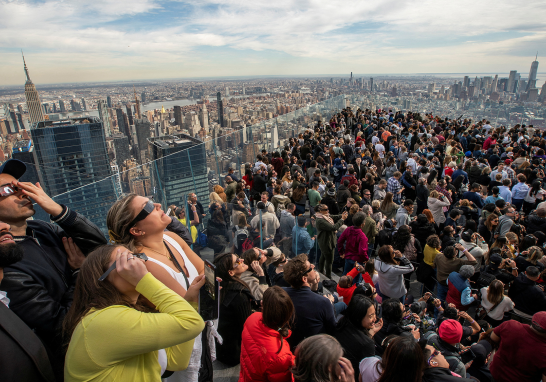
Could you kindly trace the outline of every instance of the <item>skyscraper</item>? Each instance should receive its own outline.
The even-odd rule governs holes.
[[[135,106],[135,119],[137,119],[141,118],[141,115],[140,102],[137,97],[135,87],[134,88]]]
[[[132,105],[129,103],[126,104],[127,115],[129,123],[129,125],[134,125],[132,109]]]
[[[496,92],[497,90],[498,79],[498,75],[495,75],[494,79],[491,86],[491,93]]]
[[[116,110],[116,114],[118,126],[118,130],[129,138],[130,137],[129,126],[126,126],[125,121],[125,117],[122,109],[121,108],[117,108]]]
[[[229,94],[229,89],[227,86],[225,89],[225,96],[228,97],[229,97],[230,93]]]
[[[152,124],[148,120],[145,116],[141,119],[135,119],[135,128],[136,134],[137,144],[139,151],[139,158],[141,163],[144,162],[147,153],[148,145],[147,140],[151,135]]]
[[[182,114],[181,110],[181,106],[174,105],[174,113],[175,125],[180,126],[178,127],[182,128],[183,122]]]
[[[107,104],[108,108],[112,108],[112,101],[111,96],[107,96]]]
[[[222,127],[224,126],[223,111],[223,104],[221,96],[221,92],[217,92],[217,106],[218,120],[218,124]]]
[[[204,131],[208,131],[208,111],[206,107],[206,103],[204,102],[203,101],[203,106],[199,113],[199,118],[201,126],[202,127],[206,130]]]
[[[98,111],[99,113],[99,117],[103,124],[106,138],[107,137],[111,137],[112,135],[112,126],[107,106],[107,102],[103,100],[99,100],[97,104]]]
[[[142,92],[141,96],[141,100],[143,104],[146,103],[147,99],[146,97],[146,93],[144,92]]]
[[[156,189],[157,201],[165,207],[171,204],[184,206],[184,196],[195,191],[200,202],[207,201],[209,193],[208,189],[207,168],[205,145],[200,140],[193,138],[186,134],[176,134],[157,138],[148,138],[148,144],[151,160],[157,160],[157,170],[152,172],[153,187]]]
[[[373,92],[374,92],[374,79],[372,78],[371,77],[369,81],[370,87],[370,91]]]
[[[529,74],[528,82],[526,91],[527,90],[528,92],[528,90],[536,87],[536,81],[538,66],[539,62],[538,61],[538,51],[537,54],[535,61],[532,62]]]
[[[514,92],[514,88],[516,81],[516,79],[517,71],[515,70],[511,71],[510,70],[506,91],[510,93]]]
[[[37,91],[35,86],[31,80],[29,74],[23,54],[24,68],[26,77],[25,88],[25,96],[29,113],[29,119],[32,127],[32,124],[45,120],[44,115],[38,92]]]
[[[20,127],[19,124],[19,120],[18,122],[17,116],[15,111],[11,110],[9,113],[11,118],[10,125],[11,125],[10,132],[12,134],[18,133],[20,129],[24,129],[24,126]]]
[[[86,102],[84,98],[81,98],[81,100],[82,110],[86,111],[87,109]]]
[[[107,232],[105,217],[110,207],[116,201],[111,169],[107,152],[103,125],[97,117],[86,117],[60,121],[43,121],[38,123],[35,129],[31,130],[32,139],[34,143],[36,163],[42,169],[39,175],[41,184],[47,194],[52,196],[56,202],[67,205],[74,210],[80,213],[98,225],[106,236]]]
[[[59,100],[59,105],[60,111],[61,113],[65,113],[67,111],[66,108],[65,104],[63,100]]]

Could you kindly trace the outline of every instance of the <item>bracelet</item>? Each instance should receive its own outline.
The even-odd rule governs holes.
[[[473,320],[469,322],[471,323],[469,324],[473,324],[477,321]]]

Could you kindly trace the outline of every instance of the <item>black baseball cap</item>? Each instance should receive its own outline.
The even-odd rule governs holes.
[[[494,254],[490,256],[490,267],[494,269],[497,269],[500,265],[502,261],[502,257],[501,256],[497,254]]]
[[[11,175],[16,179],[18,179],[23,176],[26,171],[26,167],[25,163],[19,160],[15,159],[9,159],[1,166],[0,167],[0,174],[4,173],[7,174]]]

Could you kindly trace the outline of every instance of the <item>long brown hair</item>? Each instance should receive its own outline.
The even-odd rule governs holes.
[[[488,288],[487,293],[487,299],[491,304],[495,305],[499,303],[503,300],[504,296],[504,286],[502,282],[496,279],[491,282],[491,283]]]
[[[279,339],[281,343],[280,347],[276,354],[279,354],[282,349],[284,341],[283,338],[287,337],[289,333],[290,325],[293,319],[295,310],[293,303],[291,299],[285,290],[278,286],[272,286],[265,291],[263,295],[263,316],[262,314],[263,323],[268,327],[279,332]]]
[[[299,185],[293,192],[292,197],[294,201],[298,202],[301,200],[305,193],[305,186],[301,185]]]
[[[495,214],[493,213],[489,215],[484,223],[488,230],[492,230],[493,228],[492,220],[500,218]]]
[[[383,201],[382,201],[380,206],[381,210],[385,211],[394,204],[393,199],[393,193],[389,192],[387,192]]]
[[[114,285],[110,283],[108,279],[101,281],[97,281],[110,265],[112,252],[120,246],[104,245],[97,248],[88,255],[80,270],[75,287],[72,304],[63,322],[63,342],[67,348],[72,335],[77,326],[84,317],[92,310],[100,310],[115,305],[127,306],[140,311],[148,312],[152,310],[139,303],[134,304],[125,296],[116,289]]]

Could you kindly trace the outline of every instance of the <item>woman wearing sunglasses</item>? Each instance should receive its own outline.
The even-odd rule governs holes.
[[[171,217],[166,215],[161,209],[161,205],[153,202],[147,198],[133,194],[129,194],[115,203],[110,209],[107,216],[107,224],[111,240],[136,252],[144,252],[148,258],[146,265],[147,270],[155,277],[169,288],[184,298],[191,283],[200,275],[204,274],[204,262],[181,237],[172,232],[164,231],[174,221]],[[215,341],[202,341],[201,335],[196,339],[190,364],[186,370],[176,373],[169,378],[169,382],[174,381],[192,381],[197,382],[203,352],[208,350],[202,346]],[[208,326],[211,330],[215,328]],[[211,374],[213,370],[208,370]]]
[[[195,338],[204,329],[204,323],[195,309],[200,287],[204,284],[204,276],[198,276],[186,292],[185,300],[155,278],[147,269],[143,260],[123,246],[103,246],[90,253],[80,269],[75,289],[73,302],[63,324],[64,337],[69,341],[65,362],[65,381],[155,381],[159,382],[165,370],[182,370],[188,366]],[[157,312],[138,302],[140,294],[155,305]]]
[[[224,253],[216,257],[214,261],[218,277],[222,279],[221,283],[219,319],[218,327],[218,331],[223,340],[222,344],[217,346],[216,351],[217,359],[222,362],[230,366],[238,365],[240,361],[242,334],[246,319],[252,314],[252,309],[256,310],[260,308],[253,296],[249,287],[245,282],[241,280],[241,276],[248,268],[244,261],[236,255],[229,253]]]

